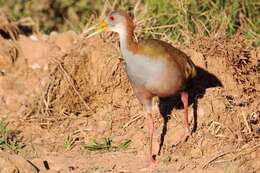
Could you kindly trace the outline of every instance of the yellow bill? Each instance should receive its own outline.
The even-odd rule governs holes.
[[[97,24],[96,24],[93,26],[89,28],[84,29],[83,34],[88,36],[85,38],[89,38],[93,36],[103,32],[107,30],[108,28],[108,23],[104,20],[101,21]],[[90,32],[94,31],[93,33],[89,34]]]

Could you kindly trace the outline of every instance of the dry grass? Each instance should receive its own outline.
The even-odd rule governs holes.
[[[8,38],[8,37],[14,40],[16,40],[18,37],[18,30],[17,25],[13,22],[11,21],[10,17],[7,16],[5,12],[0,11],[0,29],[1,35]]]

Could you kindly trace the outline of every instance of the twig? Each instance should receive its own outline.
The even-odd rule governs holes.
[[[100,14],[100,18],[104,18],[106,12],[108,8],[109,4],[108,0],[105,0],[105,2]]]
[[[250,146],[250,150],[245,152],[239,155],[243,155],[251,153],[253,151],[255,151],[259,146],[260,148],[260,143],[256,144],[255,146],[251,147]],[[242,152],[243,150],[247,150],[246,149],[242,149],[237,152]]]
[[[134,122],[143,117],[143,115],[141,113],[136,115],[132,118],[134,119],[132,119],[126,123],[123,127],[123,129],[124,129]]]
[[[235,151],[225,151],[227,152],[223,152],[219,154],[216,156],[215,156],[205,163],[202,168],[204,169],[211,163],[219,158],[223,156],[231,153]]]
[[[176,24],[170,24],[168,25],[164,25],[151,27],[142,29],[144,31],[152,30],[161,29],[169,28],[173,28],[177,26]],[[137,31],[139,31],[138,29]]]
[[[235,158],[230,158],[232,159],[220,160],[215,161],[215,163],[222,163],[227,162],[231,162],[235,160]]]
[[[177,14],[169,13],[171,14],[167,13],[162,13],[160,14],[159,14],[155,16],[149,17],[142,19],[136,21],[136,25],[138,25],[138,26],[142,24],[143,23],[144,23],[153,19],[156,19],[163,16],[169,16],[167,17],[172,16],[176,15]]]
[[[133,12],[135,18],[136,15],[137,17],[137,12],[139,8],[141,1],[142,0],[137,0],[136,4],[135,4]]]
[[[42,98],[43,96],[43,101],[44,107],[42,111],[42,113],[48,114],[47,115],[49,118],[50,116],[50,115],[48,111],[49,111],[50,105],[49,107],[50,103],[50,97],[49,93],[50,95],[50,90],[53,88],[54,84],[53,82],[49,82],[48,87],[47,86],[45,93],[44,91]]]
[[[251,133],[252,132],[247,120],[245,114],[243,110],[242,109],[242,113],[243,119],[247,128],[249,133]]]
[[[89,110],[93,113],[95,112],[89,107],[84,99],[78,91],[74,85],[72,81],[72,78],[70,76],[59,61],[55,59],[56,63],[58,63],[59,67],[63,72],[65,75],[67,79],[67,80],[73,89],[76,94],[82,102],[84,104],[85,108]]]
[[[233,161],[237,159],[239,157],[243,155],[246,155],[251,153],[257,149],[259,146],[260,148],[260,144],[258,144],[253,147],[248,151],[243,152],[238,154],[232,158],[230,159],[223,160],[215,161],[215,163],[220,163]],[[243,151],[241,150],[239,151],[237,152],[239,152]]]
[[[250,147],[249,151],[245,151],[248,149],[241,149],[236,151],[232,150],[234,151],[229,151],[223,152],[214,157],[205,163],[202,168],[204,169],[211,163],[215,161],[216,164],[217,163],[221,163],[229,161],[233,161],[239,157],[243,155],[249,154],[250,153],[254,151],[259,147],[260,147],[260,143],[256,144],[255,146],[251,147]],[[224,156],[225,155],[229,154],[232,153],[237,153],[236,156],[232,157],[234,158],[229,159],[216,161],[219,158]]]
[[[115,10],[117,5],[118,5],[118,0],[114,0],[114,1],[111,7],[111,10]]]

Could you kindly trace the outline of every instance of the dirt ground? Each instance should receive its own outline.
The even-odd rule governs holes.
[[[178,96],[162,100],[155,99],[154,103],[159,105],[160,110],[164,110],[163,116],[155,109],[154,119],[156,128],[154,141],[157,163],[155,167],[148,167],[146,161],[148,140],[145,113],[135,97],[127,79],[120,53],[118,47],[117,37],[108,34],[88,39],[83,38],[74,32],[70,31],[64,33],[38,34],[27,36],[20,35],[17,39],[8,32],[0,37],[0,116],[4,121],[8,130],[8,140],[23,144],[23,147],[5,147],[0,144],[0,172],[74,172],[95,173],[116,172],[125,173],[146,172],[161,173],[174,172],[225,172],[229,173],[245,172],[253,173],[260,172],[260,70],[259,49],[249,47],[244,39],[238,34],[231,38],[220,35],[198,38],[186,45],[174,45],[188,54],[197,66],[198,76],[189,92],[190,96],[189,105],[190,124],[194,131],[193,136],[183,143],[176,144],[184,133],[182,106]],[[99,144],[105,139],[111,139],[113,145],[103,150],[91,151],[85,148],[83,144],[89,144],[95,141]],[[128,143],[127,147],[121,147],[127,139]]]

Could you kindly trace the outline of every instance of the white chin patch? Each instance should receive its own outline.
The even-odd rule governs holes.
[[[116,32],[120,35],[124,35],[126,33],[126,29],[124,25],[120,23],[121,24],[118,24],[110,28],[112,30],[110,31]]]

